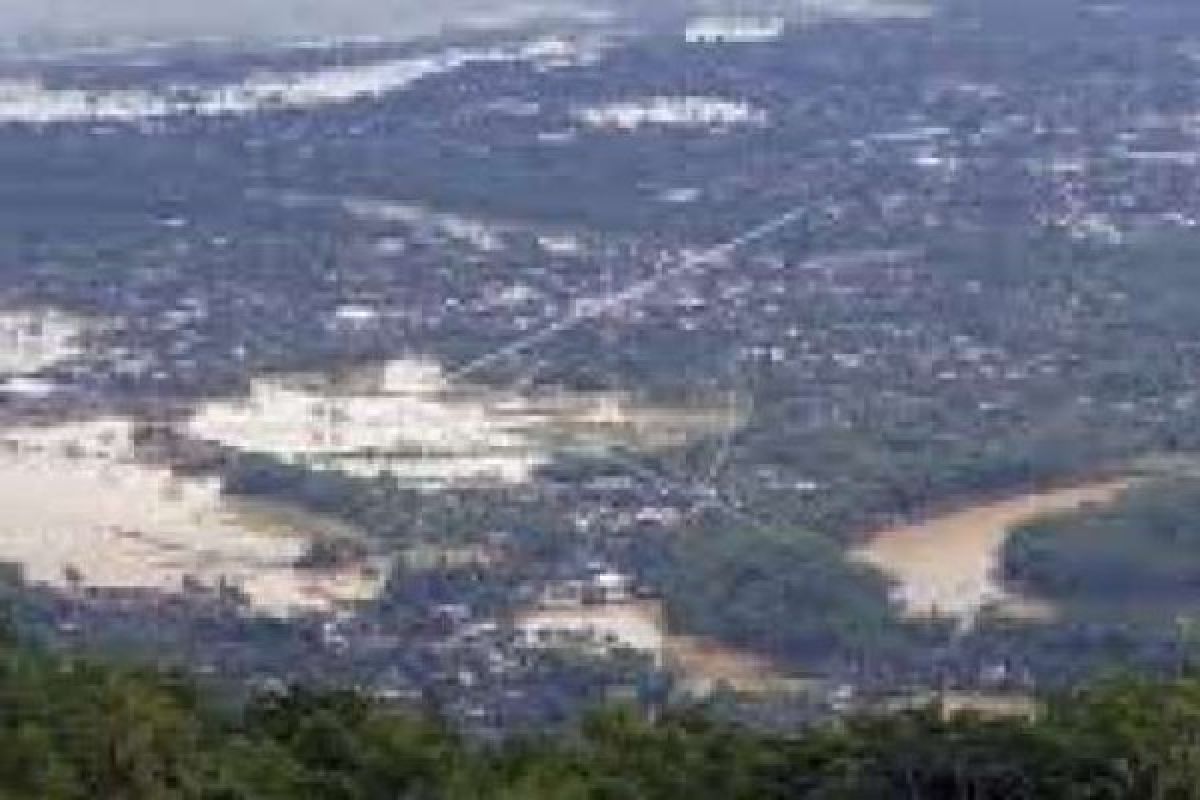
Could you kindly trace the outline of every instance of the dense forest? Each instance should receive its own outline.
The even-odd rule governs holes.
[[[678,629],[698,632],[784,660],[811,663],[825,654],[869,649],[877,654],[886,649],[891,638],[900,636],[900,624],[889,612],[887,581],[872,570],[847,563],[839,549],[826,536],[752,529],[733,533],[727,531],[687,537],[675,542],[662,588],[670,623]]]
[[[1200,506],[1200,480],[1186,476],[1154,479],[1134,486],[1113,506],[1048,516],[1034,521],[1015,531],[1007,546],[1004,565],[1008,577],[1021,582],[1040,593],[1082,611],[1125,609],[1172,618],[1193,606],[1196,586],[1200,583],[1200,557],[1196,548],[1200,535],[1195,523]]]
[[[409,798],[624,798],[754,798],[1200,798],[1200,680],[1187,676],[1165,683],[1114,681],[1049,701],[1035,718],[990,718],[950,714],[935,708],[897,715],[851,718],[800,733],[760,733],[712,722],[698,709],[649,720],[623,708],[599,711],[568,737],[488,743],[463,740],[433,718],[390,709],[351,691],[276,690],[236,706],[179,674],[79,660],[20,643],[9,632],[0,646],[0,797],[10,800],[199,798],[229,800],[256,798],[354,800]]]

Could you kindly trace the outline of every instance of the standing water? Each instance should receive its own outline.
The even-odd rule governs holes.
[[[990,605],[1013,616],[1044,615],[1046,610],[1007,591],[997,573],[1002,549],[1012,529],[1043,514],[1071,511],[1092,504],[1110,504],[1130,483],[1117,480],[1057,490],[1032,493],[1000,501],[981,504],[912,524],[877,532],[866,546],[854,553],[854,557],[881,570],[897,583],[897,598],[909,615],[942,614],[969,620]]]

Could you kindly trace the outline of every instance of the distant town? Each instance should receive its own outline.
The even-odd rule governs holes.
[[[982,703],[1021,702],[1032,690],[1067,686],[1114,662],[1170,673],[1191,657],[1189,584],[1119,613],[1085,592],[1101,569],[1089,562],[1063,584],[1030,566],[1027,525],[1133,502],[1146,487],[1191,495],[1200,445],[1200,238],[1200,11],[1184,0],[1055,1],[995,14],[970,1],[857,17],[671,16],[639,31],[607,20],[403,43],[365,41],[278,50],[208,46],[0,61],[0,502],[9,512],[0,535],[0,593],[28,629],[63,648],[123,652],[190,666],[237,690],[297,682],[352,684],[397,704],[430,707],[484,737],[565,722],[614,697],[650,708],[705,701],[740,720],[779,726],[942,691]],[[927,526],[939,526],[947,574],[910,569]],[[900,531],[915,549],[872,549],[884,534]],[[1176,580],[1156,563],[1138,589]]]

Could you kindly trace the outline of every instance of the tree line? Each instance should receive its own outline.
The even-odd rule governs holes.
[[[12,800],[201,798],[205,800],[393,800],[397,798],[535,800],[663,798],[772,800],[778,798],[1200,798],[1200,679],[1185,676],[1168,682],[1117,680],[1049,700],[1035,717],[991,718],[926,710],[883,716],[857,716],[798,732],[770,733],[723,724],[694,709],[652,719],[624,708],[605,709],[591,716],[570,736],[489,743],[466,741],[430,715],[394,709],[353,691],[273,690],[236,706],[185,675],[56,654],[5,635],[0,651],[0,798]]]

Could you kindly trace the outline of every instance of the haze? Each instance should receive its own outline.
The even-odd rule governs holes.
[[[60,40],[98,40],[117,38],[235,37],[246,38],[371,34],[398,38],[428,34],[454,27],[499,27],[534,18],[576,12],[596,4],[586,0],[443,0],[434,4],[424,0],[208,0],[198,3],[182,0],[15,0],[0,0],[0,31],[5,39]]]
[[[538,19],[615,12],[645,16],[683,11],[748,13],[804,10],[862,15],[909,13],[924,6],[923,0],[661,0],[649,7],[635,0],[443,0],[431,3],[427,0],[206,0],[200,3],[181,0],[0,0],[0,42],[103,42],[111,40],[166,39],[211,37],[253,39],[372,35],[396,39],[433,34],[448,29],[475,28],[505,28]]]

